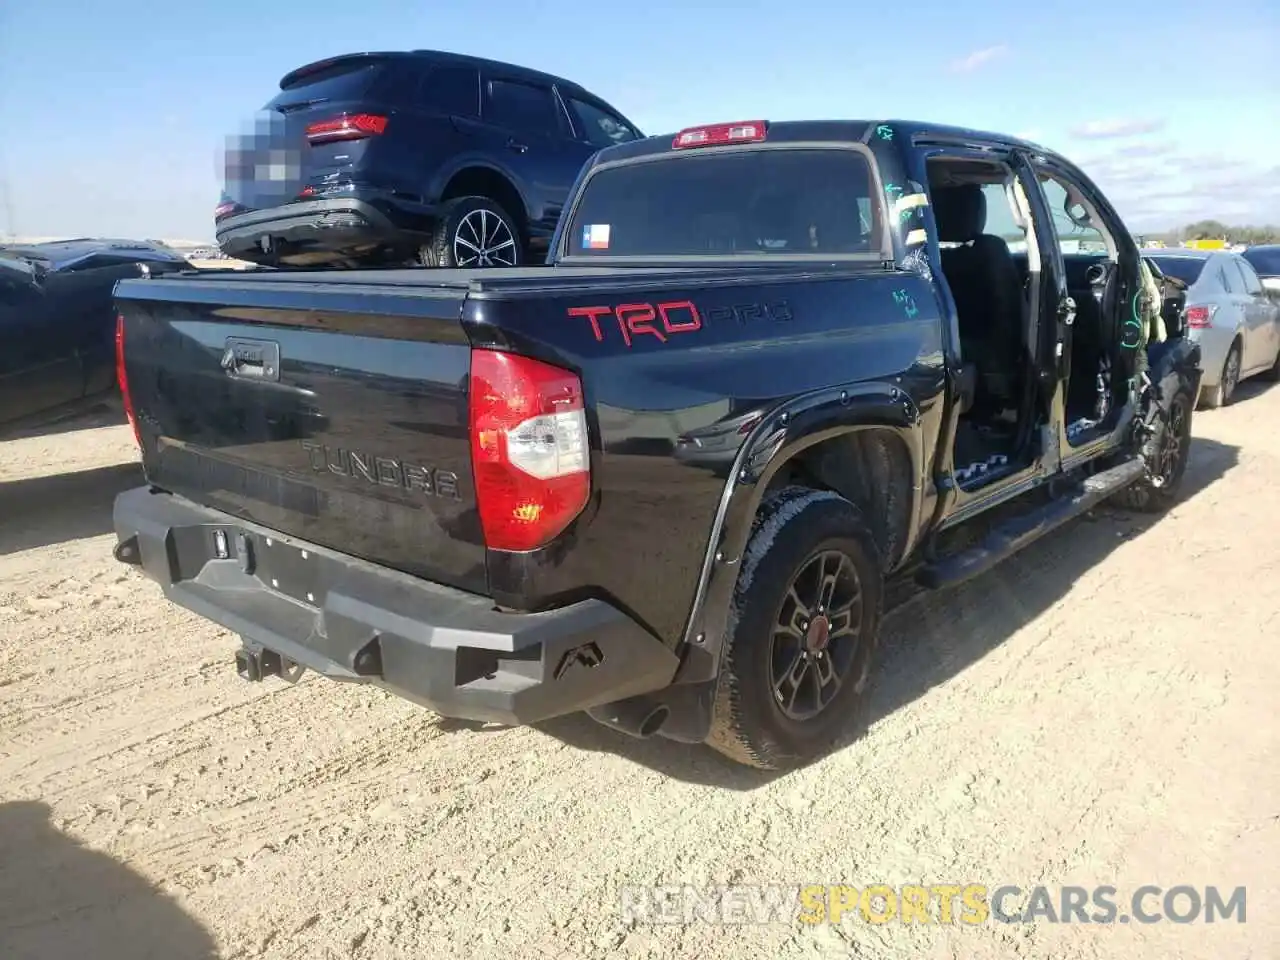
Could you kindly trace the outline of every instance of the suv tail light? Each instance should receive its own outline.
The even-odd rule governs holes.
[[[1186,327],[1193,329],[1201,329],[1210,327],[1217,308],[1216,305],[1197,305],[1186,307],[1184,313]]]
[[[351,115],[344,114],[334,118],[309,124],[306,129],[306,136],[309,143],[313,144],[364,139],[385,132],[389,120],[386,116],[362,113]]]
[[[488,549],[526,552],[548,544],[582,512],[590,493],[590,468],[585,411],[581,381],[571,372],[531,359],[499,351],[477,349],[472,352],[469,390],[470,426],[473,466],[479,517]]]
[[[116,320],[115,344],[116,356],[116,377],[126,415],[138,446],[142,446],[141,438],[129,389],[125,360],[125,339],[123,314],[118,314]]]
[[[762,120],[709,125],[684,129],[678,133],[672,144],[673,149],[679,149],[740,142],[758,142],[766,139],[766,122]]]

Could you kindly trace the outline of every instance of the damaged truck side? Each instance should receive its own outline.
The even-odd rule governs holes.
[[[556,233],[550,266],[527,269],[198,273],[118,285],[118,372],[145,466],[146,485],[118,496],[116,557],[158,581],[168,598],[243,637],[238,668],[249,680],[312,669],[336,680],[374,683],[450,717],[524,725],[580,710],[625,733],[707,743],[740,762],[767,768],[795,767],[823,754],[848,731],[867,700],[888,581],[939,589],[971,578],[1105,499],[1153,512],[1174,502],[1186,468],[1200,356],[1106,197],[1067,159],[1012,137],[906,122],[756,122],[701,127],[603,150],[582,169]]]

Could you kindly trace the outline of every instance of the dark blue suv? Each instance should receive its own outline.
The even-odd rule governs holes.
[[[429,266],[511,266],[543,260],[565,198],[584,162],[599,149],[643,136],[612,106],[574,83],[520,66],[436,51],[346,54],[296,69],[280,80],[280,91],[257,116],[253,131],[228,142],[224,194],[214,216],[218,244],[228,256],[270,265],[364,265],[412,261]]]

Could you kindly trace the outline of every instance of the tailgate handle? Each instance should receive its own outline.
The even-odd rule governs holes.
[[[273,341],[229,337],[226,342],[220,365],[228,375],[248,379],[274,381],[279,381],[280,356],[279,344]]]

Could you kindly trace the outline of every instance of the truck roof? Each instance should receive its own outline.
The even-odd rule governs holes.
[[[1038,144],[1006,134],[916,120],[886,119],[860,120],[842,120],[763,121],[768,125],[768,142],[870,142],[873,138],[893,139],[901,137],[911,140],[923,138],[962,143],[971,142],[986,145],[992,142],[1033,151],[1039,155],[1062,160],[1060,155]],[[671,151],[674,140],[680,131],[668,133],[609,147],[597,154],[597,163],[619,161]],[[705,124],[698,124],[684,129],[692,129]],[[720,120],[705,125],[717,125]],[[889,137],[880,131],[889,131]]]

